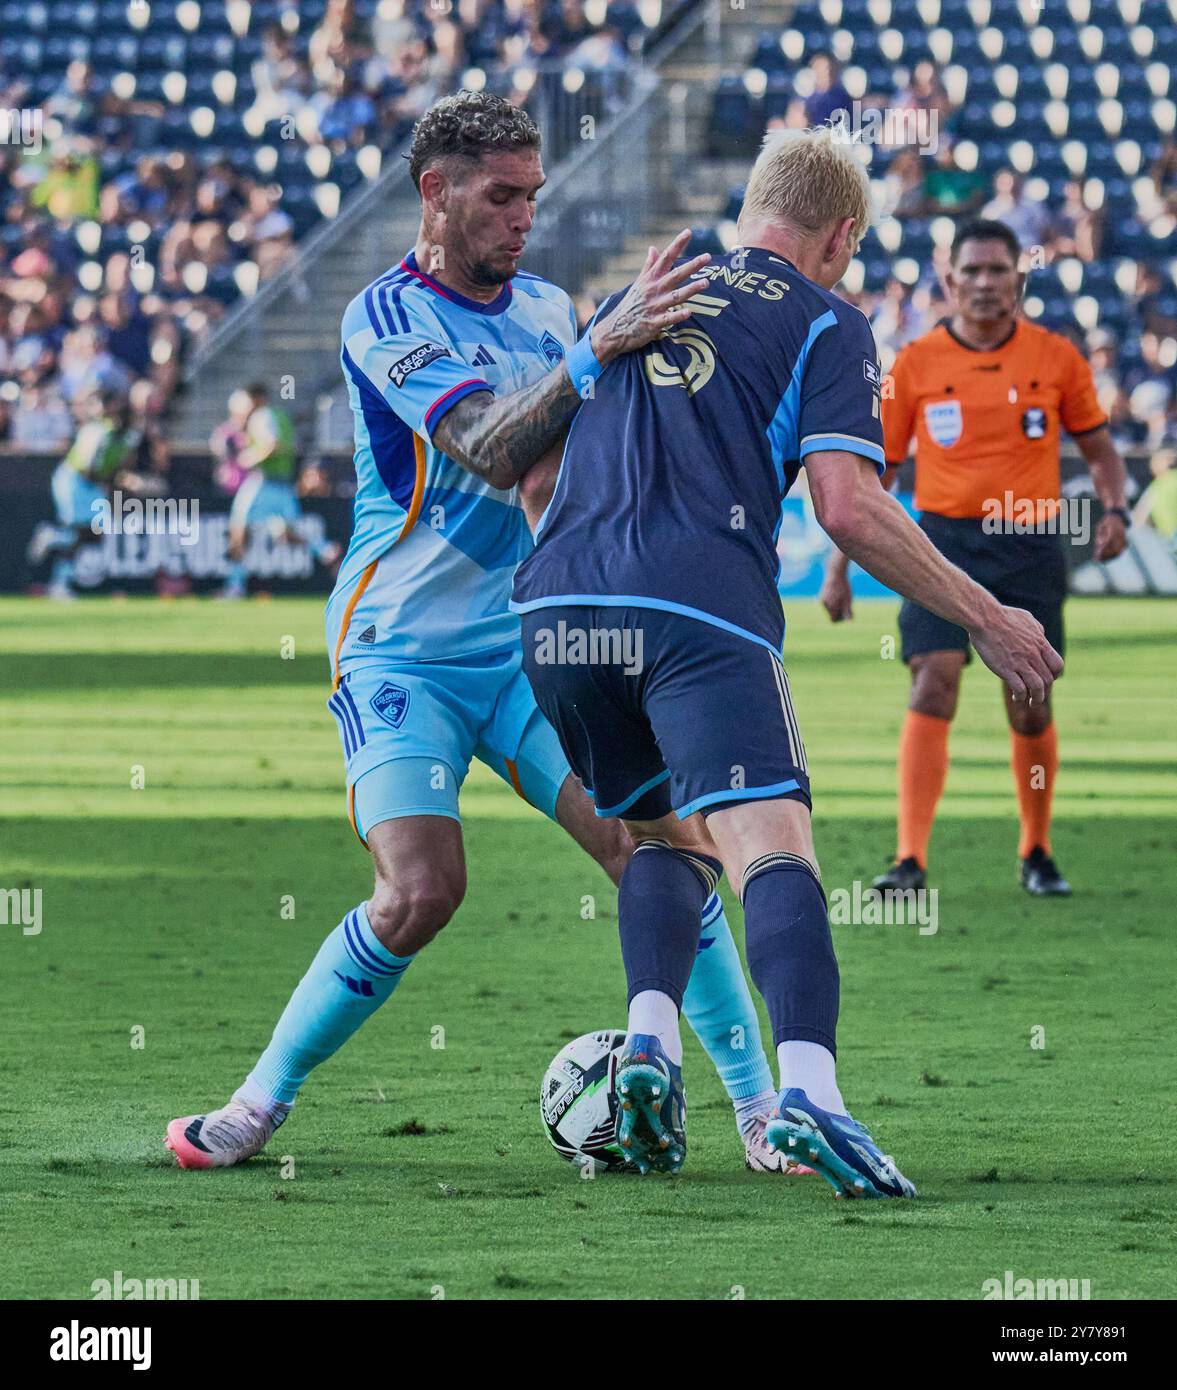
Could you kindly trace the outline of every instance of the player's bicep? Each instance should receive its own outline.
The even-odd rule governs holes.
[[[798,418],[798,458],[805,464],[813,454],[851,453],[869,460],[880,474],[886,469],[880,413],[881,374],[869,325],[860,313],[843,321],[829,312],[830,323],[813,337],[803,371]]]

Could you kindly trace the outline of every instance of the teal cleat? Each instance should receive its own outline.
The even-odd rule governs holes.
[[[882,1152],[867,1129],[847,1115],[836,1115],[815,1105],[801,1089],[794,1088],[781,1092],[778,1116],[770,1119],[766,1129],[766,1140],[771,1147],[811,1166],[835,1189],[836,1196],[848,1198],[916,1197],[916,1188],[897,1168],[893,1160]]]
[[[652,1170],[672,1173],[680,1170],[686,1157],[685,1100],[681,1069],[670,1061],[656,1036],[635,1034],[628,1039],[614,1075],[617,1107],[616,1139],[622,1153],[642,1175]]]

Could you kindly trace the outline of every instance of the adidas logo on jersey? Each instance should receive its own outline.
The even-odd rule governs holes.
[[[356,639],[358,643],[367,644],[373,644],[376,640],[376,629],[374,624],[367,627]]]
[[[472,360],[471,365],[478,366],[488,367],[497,365],[494,358],[484,346],[480,344]]]

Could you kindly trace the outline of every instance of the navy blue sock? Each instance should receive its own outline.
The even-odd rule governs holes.
[[[821,1044],[834,1054],[839,1003],[839,973],[831,937],[825,896],[811,866],[800,856],[779,852],[762,856],[749,865],[744,877],[743,894],[747,958],[752,978],[765,1001],[773,1030],[774,1046],[786,1041],[805,1041]]]
[[[668,995],[679,1009],[695,960],[701,928],[701,910],[717,884],[722,868],[719,861],[708,856],[677,850],[662,841],[641,842],[629,860],[619,884],[618,906],[621,947],[628,981],[628,1002],[645,990],[655,990]]]

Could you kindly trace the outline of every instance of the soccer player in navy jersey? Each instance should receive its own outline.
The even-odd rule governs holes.
[[[676,1170],[686,1154],[678,1013],[695,950],[700,909],[725,868],[743,898],[749,967],[769,1009],[781,1073],[778,1105],[767,1131],[770,1144],[814,1166],[844,1196],[912,1196],[915,1188],[847,1112],[834,1074],[839,978],[811,831],[810,771],[781,656],[784,633],[775,545],[783,498],[805,465],[816,516],[841,549],[890,587],[969,630],[975,649],[1021,699],[1043,699],[1062,663],[1031,614],[1006,607],[943,557],[884,488],[879,369],[872,334],[864,315],[833,294],[868,223],[868,183],[851,147],[827,127],[770,136],[751,174],[738,231],[741,246],[699,271],[711,284],[692,300],[692,318],[645,348],[598,370],[592,395],[570,426],[551,502],[537,529],[537,546],[516,572],[512,606],[524,616],[524,666],[539,702],[602,817],[622,817],[638,846],[622,874],[618,910],[629,997],[629,1038],[617,1071],[619,1143],[640,1169]]]
[[[580,406],[597,359],[632,350],[688,319],[703,256],[675,264],[688,232],[649,258],[639,279],[582,338],[568,294],[519,266],[543,181],[539,132],[527,114],[491,93],[460,92],[436,102],[413,131],[409,169],[422,197],[422,221],[416,245],[354,298],[343,316],[340,356],[355,422],[357,484],[354,531],[325,615],[333,685],[328,705],[337,721],[346,765],[349,820],[374,861],[373,896],[351,908],[325,940],[283,1011],[266,1049],[226,1106],[170,1121],[166,1141],[185,1168],[231,1167],[256,1155],[286,1119],[305,1080],[391,998],[415,958],[449,922],[466,892],[466,866],[458,795],[475,757],[573,837],[617,882],[633,845],[619,824],[598,820],[523,676],[519,618],[509,610],[511,575],[531,546],[527,470],[546,454]],[[701,904],[699,947],[685,1010],[731,1098],[748,1168],[782,1174],[786,1163],[763,1138],[774,1092],[754,1005],[718,895]]]

